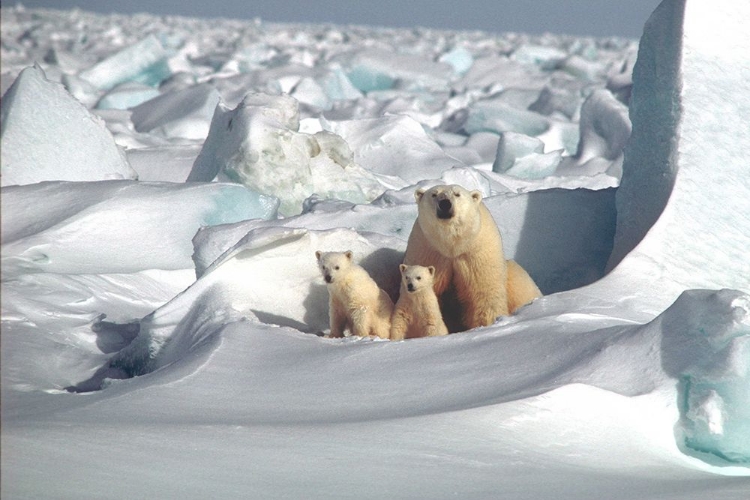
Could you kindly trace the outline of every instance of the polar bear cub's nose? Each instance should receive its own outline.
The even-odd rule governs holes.
[[[438,202],[438,206],[440,210],[444,211],[448,211],[452,208],[452,204],[450,200],[448,199],[442,199]]]

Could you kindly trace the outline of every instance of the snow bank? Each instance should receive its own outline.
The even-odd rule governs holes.
[[[361,234],[346,230],[334,230],[326,232],[271,227],[251,231],[211,265],[191,287],[141,321],[139,335],[128,347],[117,354],[110,363],[110,367],[122,370],[131,375],[141,375],[179,359],[206,339],[217,334],[226,324],[245,318],[255,318],[262,322],[292,327],[304,332],[321,332],[328,329],[328,294],[314,258],[315,251],[337,251],[352,250],[358,263],[368,270],[381,287],[396,298],[399,285],[398,265],[403,259],[404,241],[373,233]],[[269,294],[269,286],[275,291]]]
[[[137,176],[128,164],[124,154],[116,146],[112,136],[101,120],[94,116],[59,84],[48,80],[40,67],[35,66],[24,69],[3,97],[0,112],[1,117],[0,142],[0,162],[2,166],[2,185],[29,184],[50,180],[87,181],[110,179],[131,179]]]

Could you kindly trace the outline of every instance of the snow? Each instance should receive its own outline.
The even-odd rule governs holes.
[[[253,22],[124,16],[3,8],[2,79],[16,81],[2,98],[2,495],[9,498],[353,498],[397,498],[746,499],[750,490],[750,257],[750,190],[743,160],[750,143],[744,118],[748,115],[747,6],[664,0],[647,23],[636,54],[635,41],[352,27],[281,25]],[[315,251],[353,251],[355,258],[392,297],[400,286],[398,269],[415,216],[414,189],[450,182],[480,191],[502,234],[505,254],[523,264],[546,295],[496,324],[449,336],[401,341],[327,337],[327,289],[316,266]]]

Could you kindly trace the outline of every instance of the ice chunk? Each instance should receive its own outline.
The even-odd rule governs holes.
[[[117,86],[107,93],[97,102],[96,107],[100,109],[126,109],[134,107],[144,102],[159,96],[160,92],[154,88],[143,84],[132,82],[127,82]]]
[[[137,131],[156,133],[168,138],[177,137],[191,139],[204,139],[208,134],[210,123],[215,109],[220,100],[220,96],[217,90],[209,84],[199,84],[186,89],[166,93],[139,105],[132,110],[132,121]]]
[[[525,179],[540,179],[554,174],[561,162],[562,158],[562,149],[544,154],[533,153],[522,158],[517,158],[512,167],[503,172],[506,174]]]
[[[503,56],[491,56],[477,57],[469,70],[460,81],[453,85],[459,89],[483,89],[497,87],[501,90],[509,88],[536,89],[541,90],[549,80],[549,76],[535,66],[529,66]]]
[[[493,171],[498,172],[504,172],[513,166],[517,159],[526,157],[533,154],[543,154],[544,150],[544,143],[539,139],[524,134],[508,131],[501,133],[498,141],[495,160],[493,164]]]
[[[750,113],[750,69],[743,54],[750,53],[750,39],[746,35],[745,19],[750,18],[750,4],[746,2],[711,4],[700,2],[664,1],[654,12],[645,27],[633,76],[633,90],[630,102],[633,133],[625,152],[622,181],[617,196],[618,225],[610,267],[618,265],[614,272],[625,279],[641,276],[650,283],[658,282],[662,299],[669,301],[686,288],[731,288],[750,293],[750,201],[750,178],[747,174],[746,152],[750,147],[750,130],[746,118]],[[664,305],[650,296],[651,305]]]
[[[121,83],[132,81],[150,85],[157,85],[171,74],[167,63],[170,53],[152,33],[140,41],[108,57],[82,72],[78,74],[101,90],[108,90]]]
[[[499,133],[509,131],[535,136],[539,135],[548,130],[550,125],[548,118],[534,112],[516,108],[496,99],[476,102],[469,107],[467,119],[462,128],[469,134],[484,131]]]
[[[580,141],[576,156],[579,163],[584,163],[594,157],[600,157],[612,161],[617,160],[622,154],[631,134],[631,124],[628,114],[628,108],[614,97],[611,92],[605,89],[598,89],[590,94],[582,106],[580,121]]]
[[[340,56],[335,59],[345,70],[348,78],[356,88],[365,93],[378,90],[387,90],[392,88],[398,83],[401,88],[438,90],[443,89],[447,90],[452,68],[447,64],[427,60],[421,57],[377,49],[364,49]]]
[[[466,48],[458,46],[447,52],[442,54],[438,60],[441,62],[449,64],[458,75],[463,75],[467,73],[473,64],[474,59],[471,53]]]
[[[235,222],[246,219],[275,217],[278,200],[251,191],[242,186],[222,183],[200,184],[145,183],[133,181],[100,181],[96,182],[52,182],[23,186],[4,187],[2,193],[2,270],[4,278],[28,272],[71,273],[126,273],[149,269],[179,269],[192,268],[192,237],[200,227]]]
[[[331,64],[328,71],[322,76],[318,78],[318,82],[321,86],[328,97],[333,101],[359,99],[364,96],[362,94],[351,81],[340,66],[336,64]]]
[[[568,55],[565,51],[560,48],[552,46],[544,46],[527,43],[520,46],[511,56],[512,59],[525,64],[531,64],[539,66],[542,70],[550,71],[556,69],[561,65]]]
[[[322,87],[313,78],[305,77],[295,87],[290,95],[295,98],[298,102],[311,106],[320,110],[329,110],[332,106],[332,101]]]
[[[201,145],[180,145],[156,146],[126,150],[126,155],[131,166],[138,173],[139,181],[185,182],[201,149]]]
[[[330,130],[343,137],[354,153],[354,159],[358,164],[374,173],[403,179],[407,182],[390,187],[403,188],[408,183],[415,183],[425,179],[438,178],[441,172],[461,163],[457,160],[447,155],[434,140],[427,135],[423,127],[413,118],[406,116],[386,116],[381,118],[354,120],[328,123]]]
[[[671,308],[664,325],[663,365],[669,374],[679,379],[681,425],[686,451],[708,453],[736,463],[750,463],[750,296],[731,290],[714,291],[692,290],[683,294]]]
[[[36,66],[24,69],[3,97],[0,110],[0,161],[2,172],[1,185],[28,184],[50,180],[65,180],[76,181],[135,178],[136,174],[129,166],[123,152],[117,147],[111,134],[100,119],[94,116],[59,84],[47,80],[41,68]]]
[[[278,197],[281,201],[280,213],[287,216],[301,212],[303,200],[319,190],[324,195],[359,202],[366,202],[378,196],[385,188],[373,175],[356,165],[347,144],[339,137],[323,132],[312,135],[299,132],[299,117],[296,99],[286,95],[274,96],[249,93],[236,109],[231,110],[220,104],[216,109],[208,137],[188,179],[208,181],[217,176],[244,184],[254,190]]]

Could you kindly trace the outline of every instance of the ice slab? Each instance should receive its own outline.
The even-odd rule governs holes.
[[[693,288],[731,288],[750,293],[750,178],[747,174],[746,152],[750,146],[750,131],[745,118],[750,115],[750,70],[744,55],[750,52],[750,41],[745,34],[744,20],[750,18],[750,4],[743,2],[727,2],[709,5],[701,2],[663,1],[654,12],[645,26],[634,71],[630,111],[634,131],[625,151],[622,182],[617,194],[617,231],[610,265],[616,278],[648,290],[644,283],[659,283],[659,291],[654,290],[645,307],[665,307],[683,290]]]
[[[537,136],[547,131],[550,127],[549,118],[534,112],[517,108],[504,102],[500,99],[492,99],[475,102],[468,109],[468,116],[462,128],[469,134],[484,131],[499,133],[508,131],[525,134],[531,136]]]
[[[622,154],[631,134],[632,128],[628,113],[628,108],[614,97],[612,93],[605,89],[598,89],[591,93],[582,105],[580,120],[580,140],[576,158],[579,163],[584,163],[595,157],[599,157],[615,162]]]
[[[212,86],[208,84],[199,84],[186,89],[166,93],[134,107],[131,118],[135,127],[136,131],[154,133],[169,138],[181,138],[201,140],[206,138],[214,111],[221,98],[218,91]]]
[[[117,85],[128,81],[132,81],[150,85],[157,85],[171,74],[167,63],[170,53],[154,35],[150,34],[140,41],[108,57],[78,74],[101,90],[109,90]]]
[[[438,178],[442,171],[461,164],[458,160],[447,155],[433,139],[429,137],[420,123],[410,117],[393,115],[379,118],[328,122],[327,128],[342,137],[353,151],[355,162],[374,173],[404,180],[401,185],[396,181],[393,187],[403,187],[408,184],[413,184],[425,179]]]
[[[92,114],[66,91],[61,84],[49,81],[40,67],[36,66],[24,69],[2,98],[0,134],[0,161],[2,172],[1,185],[28,184],[51,180],[84,181],[111,179],[131,179],[137,177],[102,120]]]
[[[2,266],[3,278],[31,272],[66,273],[126,273],[149,269],[179,269],[192,268],[192,237],[200,227],[235,222],[246,219],[275,217],[278,202],[273,198],[253,192],[240,185],[216,183],[175,184],[126,181],[101,181],[97,182],[53,182],[2,188]]]
[[[185,182],[201,149],[200,145],[164,145],[125,150],[128,160],[133,169],[137,172],[140,181]]]
[[[452,67],[446,63],[430,61],[407,53],[396,53],[379,49],[363,49],[347,54],[343,54],[334,59],[343,67],[349,80],[356,88],[365,93],[373,91],[392,89],[397,85],[402,88],[439,90],[443,89],[447,90],[452,74]]]
[[[100,109],[127,109],[135,107],[160,95],[160,92],[154,88],[143,84],[132,82],[127,82],[117,86],[108,92],[96,103],[96,107]]]

